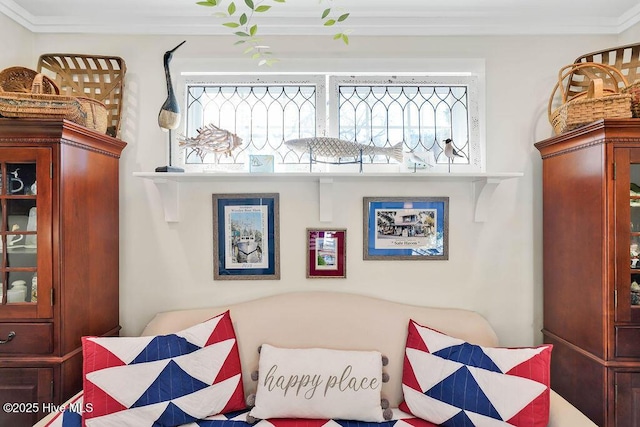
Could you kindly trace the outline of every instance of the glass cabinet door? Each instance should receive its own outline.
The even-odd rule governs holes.
[[[50,254],[50,227],[44,227],[45,235],[41,237],[43,220],[40,215],[44,210],[45,220],[50,221],[50,162],[42,159],[50,158],[48,149],[14,150],[0,148],[0,318],[25,317],[47,317],[51,314],[50,291],[51,261],[47,265],[45,257],[40,256],[44,245],[45,254]],[[42,302],[42,283],[37,282],[43,275],[41,269],[45,270],[44,289],[47,293]],[[41,202],[46,202],[44,208],[40,206]]]
[[[6,297],[4,301],[8,304],[33,303],[37,302],[37,194],[36,163],[2,163],[2,183],[6,183],[2,188],[3,197],[0,208],[3,212],[2,219],[1,247],[4,255],[0,267],[4,294],[6,286]]]
[[[630,266],[632,270],[631,274],[630,293],[630,303],[632,307],[640,308],[640,164],[630,164],[630,227],[631,231],[630,236]]]
[[[616,321],[623,322],[640,323],[640,149],[616,149],[615,183],[616,187],[616,245],[617,249],[616,274]]]

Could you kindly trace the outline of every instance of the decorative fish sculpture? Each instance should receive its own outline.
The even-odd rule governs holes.
[[[403,163],[403,143],[401,142],[391,147],[380,147],[372,146],[330,137],[310,137],[308,138],[294,139],[283,142],[286,146],[299,153],[310,153],[314,158],[319,157],[333,159],[339,159],[345,157],[359,158],[361,154],[365,156],[383,155],[391,158],[400,163]]]
[[[230,156],[232,151],[236,148],[242,145],[242,138],[235,134],[211,124],[197,129],[198,135],[194,138],[184,138],[179,141],[179,146],[185,148],[190,148],[196,151],[196,153],[202,160],[209,153],[225,153],[225,155]]]

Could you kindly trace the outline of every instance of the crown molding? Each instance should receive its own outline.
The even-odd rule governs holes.
[[[348,22],[348,28],[354,35],[373,36],[453,36],[494,35],[577,35],[589,34],[617,35],[640,22],[640,3],[617,18],[585,17],[568,21],[564,16],[546,16],[544,20],[526,16],[501,13],[472,13],[448,11],[414,13],[412,17],[402,16],[391,16],[377,12],[367,12],[367,16],[358,17],[352,14]],[[119,14],[111,19],[103,14],[88,16],[35,16],[12,0],[0,0],[0,11],[33,33],[59,33],[63,34],[84,33],[156,35],[229,35],[231,30],[220,25],[218,20],[208,14],[195,16],[179,16]],[[330,35],[334,29],[323,27],[317,17],[306,16],[302,17],[289,15],[261,17],[260,27],[262,35]]]

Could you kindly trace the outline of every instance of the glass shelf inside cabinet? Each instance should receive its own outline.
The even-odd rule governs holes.
[[[37,302],[37,214],[36,203],[37,199],[36,168],[36,163],[32,161],[16,162],[0,162],[0,305],[33,304]]]

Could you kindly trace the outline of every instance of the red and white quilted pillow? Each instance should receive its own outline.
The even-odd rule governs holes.
[[[176,426],[212,415],[245,408],[240,363],[236,339],[229,311],[207,321],[171,335],[136,337],[83,337],[84,405],[86,409],[83,415],[83,424],[90,427],[107,425],[132,426]]]
[[[403,385],[404,401],[399,408],[430,422],[447,427],[463,425],[492,427],[496,426],[543,427],[547,425],[549,416],[550,392],[549,388],[551,345],[529,348],[489,348],[471,344],[418,324],[412,320],[409,325],[403,372]]]

